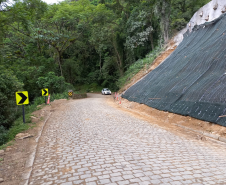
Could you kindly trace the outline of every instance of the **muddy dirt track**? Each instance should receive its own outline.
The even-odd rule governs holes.
[[[139,115],[134,115],[128,111],[124,111],[114,103],[112,96],[104,96],[97,94],[89,94],[89,98],[85,99],[67,101],[59,106],[56,106],[45,126],[39,142],[32,172],[29,181],[30,185],[58,184],[62,185],[83,184],[150,184],[226,184],[226,145],[222,143],[209,140],[206,141],[198,140],[191,134],[186,134],[179,130],[170,131],[139,117]]]

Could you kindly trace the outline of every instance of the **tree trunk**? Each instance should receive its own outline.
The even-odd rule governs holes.
[[[120,55],[118,51],[115,43],[114,42],[113,40],[112,43],[116,54],[117,56],[117,61],[118,67],[120,74],[121,77],[123,74],[122,65],[122,61]]]
[[[151,31],[150,35],[150,39],[152,51],[154,50],[153,35]]]
[[[165,45],[169,40],[169,32],[170,18],[171,10],[170,12],[171,6],[171,5],[170,1],[164,0],[162,0],[162,7],[160,7],[161,11],[161,18],[162,32],[164,40]]]
[[[62,77],[63,75],[61,63],[62,62],[61,59],[61,53],[58,49],[57,51],[57,59],[59,66],[61,74]]]
[[[169,20],[166,20],[169,18],[167,18],[165,19],[164,28],[163,32],[164,31],[163,33],[164,35],[164,42],[165,44],[168,43],[169,39]]]
[[[102,72],[101,69],[102,71],[101,66],[101,51],[100,54],[100,73]]]

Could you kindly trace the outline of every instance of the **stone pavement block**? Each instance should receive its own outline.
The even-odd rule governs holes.
[[[42,183],[42,185],[52,185],[54,183],[51,181],[47,182]]]
[[[112,172],[108,170],[107,171],[104,169],[96,169],[96,172],[102,172],[104,174],[108,174]]]
[[[89,170],[86,166],[86,168],[80,168],[76,171],[81,172],[88,171]]]
[[[129,181],[127,180],[123,181],[118,181],[117,183],[120,185],[124,185],[129,184]]]
[[[106,179],[111,177],[108,175],[101,175],[103,176],[98,176],[99,179]]]
[[[70,174],[66,174],[68,175],[64,175],[60,176],[60,180],[61,179],[67,178],[73,176]]]
[[[163,173],[171,173],[171,171],[167,169],[163,170],[160,171]]]
[[[161,184],[161,181],[157,179],[156,180],[152,180],[150,181],[152,185],[153,184]]]
[[[150,185],[150,182],[148,181],[143,181],[138,183],[140,184],[138,185]]]
[[[149,181],[150,183],[150,179],[151,178],[147,177],[143,176],[145,177],[140,177],[141,181]]]
[[[116,177],[112,177],[111,180],[113,182],[115,182],[125,180],[120,176]]]
[[[72,169],[80,169],[81,167],[81,165],[75,165],[77,166],[72,166]]]
[[[217,179],[225,179],[225,176],[223,175],[215,175],[214,177]]]
[[[133,179],[135,177],[132,175],[123,175],[122,177],[125,179]]]
[[[152,172],[148,171],[149,172],[145,172],[143,173],[147,176],[150,176],[154,174]]]
[[[112,173],[109,175],[113,177],[116,176],[121,176],[123,174],[119,173]]]
[[[171,185],[181,185],[183,184],[179,181],[173,181],[175,182],[170,182]]]
[[[87,185],[97,185],[96,182],[89,182],[87,183],[85,184]]]
[[[119,172],[123,172],[123,169],[114,169],[114,167],[109,169],[112,170],[114,173]]]
[[[80,178],[83,179],[90,178],[91,176],[91,174],[83,174],[85,175],[81,175]]]
[[[161,171],[152,171],[152,173],[158,175],[164,173]]]
[[[73,185],[72,182],[65,182],[67,183],[63,183],[60,185]]]
[[[178,181],[184,179],[180,176],[173,176],[169,178],[173,179],[171,180]]]
[[[170,174],[161,174],[159,175],[165,178],[166,177],[170,177],[172,175]]]
[[[140,182],[142,181],[138,178],[133,178],[135,179],[129,179],[129,180],[131,183],[136,182]]]
[[[160,178],[161,182],[166,183],[174,181],[173,180],[169,178],[161,178],[161,180]]]
[[[171,175],[176,176],[180,176],[182,174],[177,172],[175,173],[171,173]]]
[[[81,184],[85,181],[83,180],[76,180],[78,181],[73,181],[73,182],[75,185],[80,184]]]
[[[111,183],[110,179],[102,179],[98,181],[98,184],[106,184]]]
[[[154,180],[156,179],[160,179],[163,178],[159,175],[153,175],[148,177],[150,177],[150,178]]]
[[[55,182],[53,183],[57,184],[64,183],[66,182],[66,179],[63,179],[59,180],[55,180]]]
[[[190,180],[184,180],[180,181],[182,184],[192,184],[192,181]]]
[[[142,173],[137,173],[133,174],[135,177],[141,177],[146,176]]]
[[[185,175],[192,175],[193,173],[189,171],[183,171],[185,172],[180,172],[180,174]]]
[[[209,173],[202,173],[201,175],[205,176],[206,177],[213,176],[215,174]]]
[[[79,179],[79,176],[74,176],[67,179],[70,181],[74,181]]]
[[[182,178],[187,179],[192,179],[195,178],[191,175],[182,175]]]

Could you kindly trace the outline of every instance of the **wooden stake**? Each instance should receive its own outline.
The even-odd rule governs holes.
[[[226,117],[226,115],[221,115],[223,116],[218,116],[221,117]]]

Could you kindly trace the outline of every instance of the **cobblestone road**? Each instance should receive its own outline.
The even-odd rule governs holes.
[[[186,184],[226,184],[226,146],[223,144],[219,144],[192,139],[173,134],[159,127],[134,117],[128,114],[109,106],[103,98],[89,98],[87,99],[77,100],[68,102],[66,108],[61,110],[56,110],[51,116],[45,127],[40,141],[29,184],[32,185],[47,185],[54,184],[65,185],[84,184],[91,185],[102,184],[106,185],[143,184],[169,184],[173,185]]]

